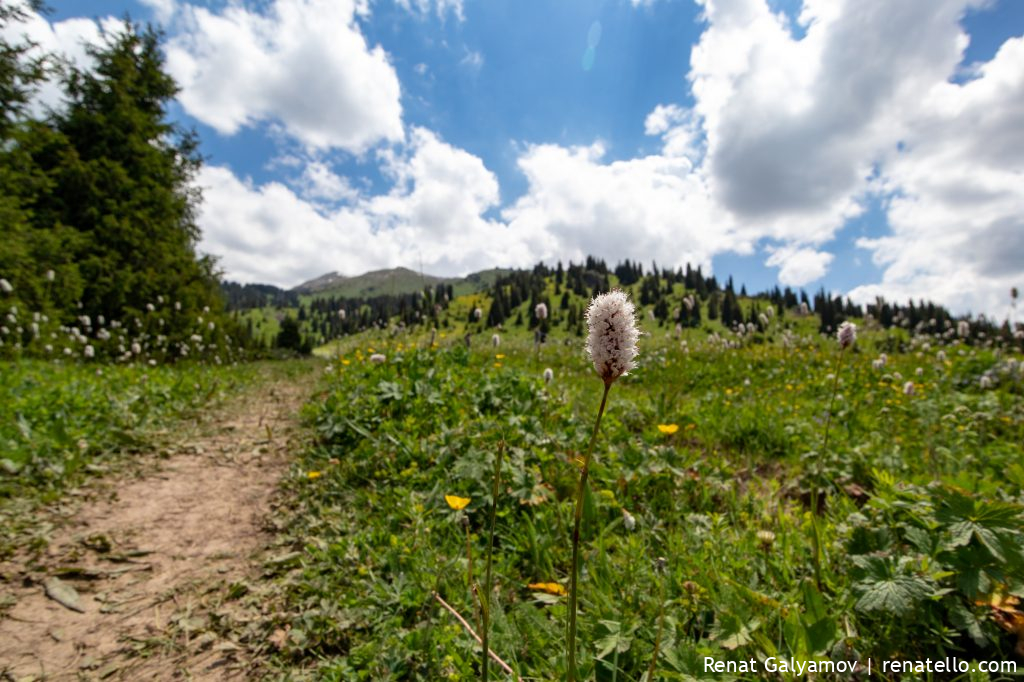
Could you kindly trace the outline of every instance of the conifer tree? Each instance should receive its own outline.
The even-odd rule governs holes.
[[[164,72],[158,31],[130,24],[120,32],[106,37],[105,45],[89,49],[95,65],[91,71],[70,68],[63,82],[69,102],[65,111],[55,115],[53,126],[63,136],[66,145],[57,155],[41,154],[40,160],[53,184],[51,195],[35,210],[42,225],[67,225],[80,235],[73,254],[83,283],[82,300],[85,313],[113,318],[139,311],[159,296],[179,301],[187,308],[221,309],[213,260],[195,252],[200,233],[195,219],[200,196],[192,181],[201,164],[195,134],[167,121],[167,107],[179,89],[171,77]]]

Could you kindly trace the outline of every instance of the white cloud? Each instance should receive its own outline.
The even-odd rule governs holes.
[[[749,252],[753,246],[736,233],[729,218],[714,207],[703,181],[686,158],[658,155],[603,164],[604,148],[600,143],[587,147],[566,148],[555,145],[533,145],[519,158],[519,166],[530,182],[527,193],[501,214],[515,233],[529,234],[537,258],[569,257],[578,259],[591,254],[619,259],[626,258],[644,260],[654,257],[667,264],[693,263],[709,267],[713,254],[728,250]]]
[[[790,286],[800,287],[823,277],[833,259],[833,255],[825,252],[820,252],[807,248],[784,247],[775,249],[770,249],[771,253],[765,264],[770,267],[780,267],[778,278],[780,283]]]
[[[167,46],[168,69],[183,87],[179,99],[189,113],[226,135],[261,122],[280,122],[286,132],[311,148],[339,148],[359,154],[379,142],[403,140],[399,80],[382,47],[369,47],[354,18],[367,8],[354,0],[273,0],[262,15],[232,2],[218,14],[202,7],[186,6],[181,8],[183,31],[170,39]]]
[[[1024,194],[1020,182],[1024,152],[1024,75],[1024,52],[1019,38],[1008,41],[991,62],[971,65],[973,79],[965,84],[951,83],[969,40],[958,22],[967,8],[985,5],[985,0],[805,0],[798,21],[806,35],[795,39],[789,20],[762,0],[701,0],[707,27],[692,52],[689,78],[695,103],[691,112],[675,106],[658,106],[647,118],[644,130],[665,140],[664,154],[684,153],[696,162],[712,204],[735,221],[737,234],[753,241],[767,239],[778,244],[767,263],[780,268],[780,281],[795,282],[823,276],[832,258],[820,250],[877,192],[892,196],[887,211],[893,234],[859,242],[885,270],[882,281],[852,291],[861,301],[884,291],[891,296],[926,296],[960,310],[1000,310],[1010,285],[1024,279]]]
[[[312,161],[307,164],[298,183],[304,198],[312,200],[321,200],[329,202],[350,201],[356,198],[358,194],[351,186],[347,178],[337,175],[326,163],[319,161]]]
[[[438,18],[443,20],[449,11],[459,22],[464,21],[464,5],[463,0],[396,0],[397,4],[410,12],[417,13],[422,16],[428,14],[433,6]]]
[[[150,8],[156,21],[162,24],[167,24],[174,15],[177,10],[177,4],[176,0],[139,0],[142,4]]]
[[[894,194],[888,211],[892,234],[878,239],[862,239],[859,245],[872,251],[874,262],[886,268],[881,282],[856,288],[851,294],[861,301],[882,293],[905,298],[927,297],[945,302],[959,310],[985,310],[1002,316],[1007,310],[1010,287],[1024,284],[1024,141],[1024,131],[1019,122],[1024,119],[1024,37],[1005,42],[992,60],[980,66],[976,79],[963,84],[939,82],[930,90],[905,137],[905,151],[895,155],[886,166],[885,183]]]
[[[478,51],[473,51],[466,49],[464,57],[460,60],[460,64],[465,66],[475,71],[479,71],[483,67],[484,59],[482,53]]]
[[[44,17],[31,12],[24,23],[10,24],[4,27],[4,38],[16,44],[31,42],[38,46],[30,53],[35,57],[47,53],[58,56],[78,68],[84,70],[92,69],[93,59],[88,53],[87,46],[103,46],[105,35],[116,34],[124,29],[124,21],[111,17],[102,18],[98,22],[83,18],[72,18],[51,24]],[[51,79],[41,83],[32,103],[32,110],[35,115],[40,115],[48,108],[61,108],[65,101],[62,87],[57,80]]]
[[[231,278],[290,286],[321,273],[336,270],[354,275],[368,269],[401,266],[416,267],[421,261],[431,272],[466,273],[500,264],[528,267],[536,255],[527,233],[514,231],[501,222],[484,218],[484,214],[499,204],[498,181],[479,158],[445,143],[427,129],[413,129],[408,149],[400,155],[387,150],[380,155],[385,168],[394,185],[389,193],[371,197],[349,198],[351,203],[332,209],[308,200],[278,182],[259,186],[241,180],[225,167],[205,167],[198,180],[205,193],[199,221],[203,234],[202,251],[223,256],[222,265]],[[328,177],[329,171],[316,162],[307,167],[305,177]]]
[[[701,133],[699,122],[691,111],[674,104],[666,105],[658,104],[645,120],[644,127],[646,135],[660,135],[664,141],[663,152],[666,156],[684,156],[695,163],[699,162],[702,149]]]
[[[688,112],[678,105],[673,104],[667,105],[658,105],[646,117],[644,125],[646,135],[660,135],[666,133],[670,128],[683,122],[688,118]]]
[[[385,254],[373,249],[371,227],[365,217],[347,208],[325,215],[281,183],[269,183],[259,186],[239,180],[227,167],[207,166],[202,169],[196,183],[204,190],[204,199],[198,218],[202,230],[201,251],[221,256],[220,264],[231,279],[247,282],[269,282],[290,287],[312,276],[333,270],[355,272],[386,264]]]

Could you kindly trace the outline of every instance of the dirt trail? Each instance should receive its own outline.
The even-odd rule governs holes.
[[[277,379],[253,387],[196,427],[183,429],[169,458],[147,457],[135,477],[122,475],[87,486],[88,494],[68,521],[54,531],[44,555],[0,564],[0,597],[17,601],[0,619],[0,680],[131,679],[247,680],[253,663],[227,630],[225,621],[246,621],[232,600],[246,580],[258,576],[263,551],[272,537],[264,528],[279,481],[287,467],[289,446],[297,436],[297,412],[313,382],[308,379]],[[59,604],[45,592],[58,594],[62,583],[77,590],[80,613]]]

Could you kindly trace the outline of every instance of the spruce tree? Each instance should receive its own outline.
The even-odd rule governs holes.
[[[38,155],[53,185],[49,198],[35,207],[38,220],[45,226],[69,226],[79,235],[72,254],[82,280],[83,312],[115,318],[141,311],[159,296],[180,302],[187,309],[210,308],[215,315],[222,308],[213,259],[195,252],[200,233],[195,218],[201,195],[192,183],[201,163],[195,134],[167,121],[167,108],[179,89],[171,77],[164,72],[158,31],[129,24],[121,32],[107,36],[103,46],[89,48],[95,67],[88,71],[71,67],[64,80],[68,103],[65,111],[54,115],[53,127],[64,137],[65,148]],[[171,327],[167,333],[183,332]]]

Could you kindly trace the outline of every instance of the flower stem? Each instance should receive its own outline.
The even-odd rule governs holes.
[[[471,541],[471,532],[467,517],[463,516],[463,524],[465,529],[466,537],[467,571],[467,585],[469,589],[471,599],[476,591],[476,587],[473,576],[473,561]],[[474,609],[476,624],[478,628],[480,627],[479,608],[475,607]]]
[[[837,359],[834,375],[832,392],[826,417],[822,449],[818,458],[816,475],[812,483],[811,498],[811,513],[814,569],[816,585],[820,592],[822,586],[821,566],[822,562],[822,545],[817,518],[819,501],[819,481],[821,473],[822,463],[827,453],[829,433],[834,403],[838,388],[839,375],[845,347],[841,346]]]
[[[592,454],[601,421],[606,405],[611,382],[607,380],[593,431],[584,460],[577,494],[572,541],[572,564],[570,580],[569,603],[569,626],[567,648],[568,663],[567,678],[568,682],[574,682],[577,674],[576,663],[576,647],[575,643],[577,628],[577,587],[579,567],[579,541],[584,497]]]
[[[653,651],[646,678],[647,682],[653,682],[659,653],[660,643],[662,635],[665,615],[665,577],[662,575],[659,593],[659,613],[657,631]]]
[[[496,521],[496,507],[500,486],[500,477],[504,446],[504,440],[499,442],[496,459],[492,492],[492,498],[489,521],[490,525],[489,537],[486,556],[485,582],[480,595],[482,610],[482,635],[481,639],[483,660],[482,667],[482,680],[489,680],[489,650],[488,646],[489,630],[489,615],[492,573],[492,558],[494,537]]]
[[[841,347],[838,357],[834,373],[834,377],[833,388],[826,417],[826,422],[824,432],[824,437],[821,456],[824,457],[827,453],[830,425],[835,398],[837,393],[840,368],[845,348]]]

